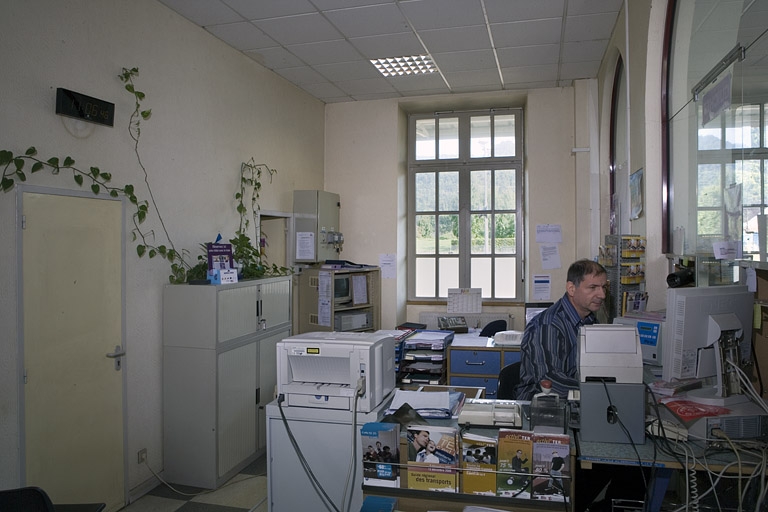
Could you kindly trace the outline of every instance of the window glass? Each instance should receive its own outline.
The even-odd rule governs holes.
[[[471,146],[470,154],[472,158],[483,158],[492,156],[491,149],[492,148],[491,141],[490,116],[475,116],[471,118],[470,128],[471,126],[471,138],[470,142]]]
[[[436,258],[417,258],[415,263],[416,269],[415,274],[418,278],[415,283],[415,292],[417,296],[426,297],[434,295],[435,286]]]
[[[416,211],[420,212],[431,211],[435,211],[435,197],[436,193],[435,184],[435,173],[418,173],[415,177],[416,199]]]
[[[744,105],[733,109],[729,109],[724,116],[726,124],[725,131],[726,148],[755,148],[760,146],[760,105]]]
[[[516,172],[513,170],[497,170],[495,173],[495,183],[494,190],[495,208],[498,210],[512,210],[516,208],[516,201],[517,197],[516,190]]]
[[[439,292],[441,297],[447,297],[449,288],[459,288],[459,258],[453,257],[455,258],[441,258],[439,263],[440,267],[439,278]]]
[[[495,245],[494,249],[496,254],[516,254],[516,227],[515,225],[516,219],[515,214],[503,213],[501,214],[496,214],[494,223],[495,229]]]
[[[438,252],[441,254],[458,254],[459,250],[458,243],[458,215],[439,215],[438,218],[439,231],[438,236],[439,248]]]
[[[439,172],[439,211],[455,211],[459,209],[459,185],[458,181],[459,177],[459,172]]]
[[[439,159],[454,159],[459,157],[459,143],[458,118],[439,118]]]
[[[436,250],[436,234],[435,217],[432,215],[420,215],[416,217],[416,254],[435,254]]]
[[[494,117],[494,157],[506,157],[515,156],[515,116],[511,115],[498,115]]]
[[[416,120],[415,135],[415,156],[416,160],[431,160],[435,158],[435,146],[436,142],[435,135],[435,120],[433,119],[422,119]]]
[[[697,194],[699,207],[708,207],[719,206],[721,203],[721,195],[723,187],[721,172],[721,166],[718,164],[703,164],[699,165],[698,180],[698,192]]]
[[[472,229],[472,254],[491,254],[492,250],[492,228],[491,224],[492,220],[492,216],[488,214],[473,214],[471,223]]]
[[[474,288],[482,288],[481,296],[484,298],[489,298],[493,295],[491,294],[492,274],[492,258],[478,258],[474,257],[471,259],[472,265],[472,274],[471,287]]]
[[[516,286],[519,281],[517,277],[517,260],[514,258],[495,258],[495,296],[498,298],[512,298],[518,295]]]
[[[490,170],[471,171],[471,208],[473,211],[484,210],[488,210],[492,208],[491,197],[492,190],[491,185],[491,178],[492,174]]]

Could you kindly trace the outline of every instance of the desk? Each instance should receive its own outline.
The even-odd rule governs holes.
[[[659,510],[674,470],[682,470],[687,463],[691,471],[688,476],[695,475],[696,470],[703,473],[708,469],[714,472],[723,472],[732,475],[740,475],[736,457],[731,450],[711,451],[706,454],[704,442],[692,441],[679,443],[680,447],[696,457],[690,457],[687,462],[684,454],[677,458],[660,450],[651,437],[647,436],[644,444],[635,446],[628,444],[589,442],[581,441],[578,433],[575,437],[576,445],[576,457],[579,462],[583,474],[576,478],[584,478],[590,469],[603,465],[610,465],[613,472],[621,470],[617,466],[628,468],[641,466],[652,470],[653,480],[648,483],[651,487],[649,509],[653,511]],[[743,489],[754,478],[753,471],[765,461],[742,453],[741,458],[742,465],[741,470]],[[709,487],[708,480],[705,486],[699,484],[698,495],[702,496]],[[728,498],[718,489],[717,498],[724,501]],[[746,501],[751,500],[748,494]],[[589,504],[581,503],[582,507]]]

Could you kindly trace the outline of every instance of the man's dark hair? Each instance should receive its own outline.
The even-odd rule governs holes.
[[[581,259],[571,264],[567,273],[567,281],[573,283],[577,288],[583,280],[585,276],[590,275],[600,276],[606,274],[606,269],[600,264],[588,259]]]

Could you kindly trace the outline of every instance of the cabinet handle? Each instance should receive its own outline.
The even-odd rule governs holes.
[[[465,360],[465,364],[468,366],[483,366],[486,364],[485,361],[477,362],[470,362],[469,360]]]

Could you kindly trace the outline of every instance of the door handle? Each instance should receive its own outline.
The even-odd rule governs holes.
[[[121,345],[116,345],[114,352],[108,353],[106,355],[107,358],[111,358],[115,360],[114,365],[115,363],[115,370],[120,372],[121,368],[121,358],[127,354]]]

